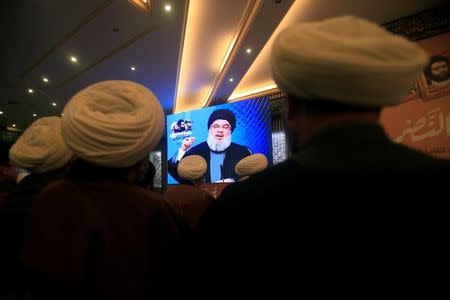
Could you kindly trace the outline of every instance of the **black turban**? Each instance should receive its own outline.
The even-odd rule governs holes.
[[[216,120],[220,119],[228,121],[231,127],[231,132],[233,132],[235,128],[236,124],[236,118],[234,114],[234,113],[227,109],[221,109],[214,111],[210,116],[208,122],[208,129],[209,129],[212,123]]]

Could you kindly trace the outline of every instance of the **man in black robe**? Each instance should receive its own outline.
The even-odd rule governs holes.
[[[229,186],[200,220],[188,271],[194,270],[183,291],[196,299],[286,299],[343,297],[356,299],[370,295],[418,294],[421,286],[427,295],[430,291],[426,284],[445,285],[432,269],[447,258],[445,243],[447,213],[445,197],[450,174],[450,162],[431,157],[391,141],[386,135],[379,121],[382,107],[399,103],[427,62],[427,55],[415,44],[388,32],[376,24],[354,17],[341,17],[323,21],[295,25],[280,34],[275,41],[272,52],[272,67],[276,84],[288,93],[287,114],[289,124],[300,150],[289,159],[246,180]]]
[[[239,179],[235,171],[236,164],[243,158],[252,154],[249,148],[235,143],[231,142],[232,134],[236,127],[236,117],[230,110],[224,109],[220,109],[213,112],[210,116],[208,122],[208,137],[207,141],[201,143],[191,148],[196,138],[190,137],[185,139],[177,153],[168,161],[168,170],[170,175],[180,182],[180,179],[177,173],[177,167],[182,158],[192,155],[198,155],[203,157],[207,163],[207,171],[205,175],[205,183],[224,182],[233,182]]]

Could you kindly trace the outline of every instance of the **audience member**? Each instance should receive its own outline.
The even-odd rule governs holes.
[[[61,135],[61,119],[57,117],[45,117],[37,120],[29,126],[12,147],[9,153],[9,157],[11,162],[15,167],[28,170],[31,174],[22,179],[5,205],[9,208],[28,210],[33,200],[38,194],[40,190],[46,186],[49,182],[62,178],[64,168],[72,158],[73,154],[65,144]]]
[[[180,161],[177,171],[183,183],[181,184],[169,187],[164,196],[166,200],[174,210],[178,218],[183,224],[187,224],[189,228],[194,229],[197,225],[199,219],[209,205],[213,204],[214,198],[200,187],[204,181],[204,177],[207,170],[207,163],[203,157],[197,155],[193,155],[184,158]]]
[[[57,117],[44,117],[32,123],[19,138],[9,151],[10,163],[16,167],[30,170],[31,174],[19,182],[0,209],[0,238],[4,244],[0,259],[4,264],[1,272],[6,278],[0,282],[5,285],[2,291],[16,294],[24,292],[23,284],[23,274],[20,274],[21,267],[19,254],[23,245],[25,220],[35,198],[46,185],[55,180],[62,178],[62,169],[74,155],[64,143],[61,136],[61,120]]]
[[[57,297],[67,299],[156,299],[170,295],[170,278],[174,272],[175,251],[178,243],[178,232],[169,208],[159,195],[136,186],[143,176],[149,153],[158,143],[163,132],[164,114],[156,96],[142,85],[127,81],[104,81],[90,86],[74,95],[64,109],[61,132],[65,142],[77,157],[69,171],[67,179],[51,184],[42,192],[33,205],[29,218],[24,249],[24,262],[33,275],[33,296],[47,299]]]
[[[252,175],[256,174],[265,170],[268,166],[268,161],[265,155],[258,153],[259,154],[254,154],[245,158],[238,162],[235,168],[235,172],[240,177],[239,182],[247,179]]]
[[[360,297],[367,294],[382,296],[411,289],[410,284],[422,284],[434,272],[431,268],[444,260],[442,239],[446,219],[443,199],[431,199],[431,193],[445,192],[446,184],[441,181],[449,179],[449,162],[436,159],[390,141],[379,122],[380,111],[384,107],[399,104],[427,63],[427,55],[420,47],[404,38],[392,34],[372,22],[355,17],[345,16],[322,21],[297,24],[281,32],[275,40],[271,55],[273,75],[278,86],[288,94],[287,116],[300,150],[292,158],[246,180],[229,186],[200,220],[192,254],[190,279],[184,287],[190,297],[200,299],[263,298],[296,298],[307,295],[318,297]],[[398,278],[409,285],[399,284]]]

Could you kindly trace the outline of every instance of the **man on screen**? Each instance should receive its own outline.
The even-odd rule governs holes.
[[[207,183],[226,182],[232,182],[237,181],[238,177],[235,171],[236,164],[243,158],[252,154],[249,148],[232,142],[232,133],[235,129],[236,125],[236,117],[232,111],[225,109],[220,109],[213,112],[210,116],[208,122],[208,136],[207,141],[203,142],[196,146],[192,147],[196,137],[190,137],[185,139],[178,151],[168,162],[168,168],[169,174],[177,180],[180,181],[177,171],[178,164],[183,157],[191,155],[200,155],[207,161],[207,171],[205,175],[205,180]]]

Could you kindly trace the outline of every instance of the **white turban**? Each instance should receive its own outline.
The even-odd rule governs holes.
[[[90,86],[77,93],[67,104],[64,109],[64,115],[62,123],[62,134],[66,143],[76,156],[95,165],[117,168],[129,167],[141,160],[156,146],[160,139],[164,128],[164,113],[158,100],[152,92],[142,85],[128,81],[104,81]]]
[[[394,35],[378,25],[363,19],[351,16],[342,16],[323,21],[297,24],[280,33],[274,43],[271,60],[274,79],[280,88],[292,96],[312,100],[317,99],[330,100],[350,105],[365,107],[380,107],[398,104],[408,93],[428,61],[426,53],[417,45],[402,37]]]
[[[185,180],[193,181],[203,177],[207,170],[207,164],[204,158],[198,155],[191,155],[182,159],[179,164],[177,169],[179,177]]]
[[[61,134],[61,119],[57,117],[43,117],[32,123],[19,138],[10,150],[9,157],[12,164],[17,167],[27,169],[34,173],[44,173],[59,169],[65,166],[73,156],[73,154],[66,145],[63,140]]]
[[[249,176],[257,173],[262,171],[267,168],[268,164],[268,161],[265,155],[261,154],[254,154],[249,156],[248,156],[238,162],[235,168],[235,170],[236,174],[240,177]]]

